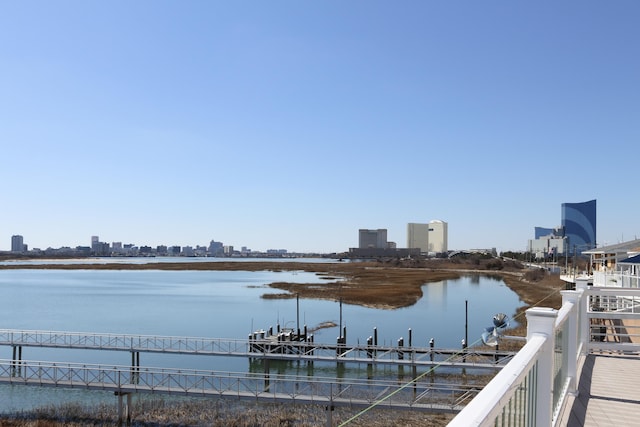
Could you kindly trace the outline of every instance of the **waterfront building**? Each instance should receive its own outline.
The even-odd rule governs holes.
[[[25,247],[22,235],[13,235],[11,239],[11,252],[23,252],[25,251]]]
[[[367,248],[372,248],[383,249],[387,248],[387,229],[359,229],[359,245],[358,247],[362,249]]]
[[[415,248],[420,249],[420,252],[429,252],[429,224],[409,223],[407,226],[407,248]]]
[[[568,248],[568,253],[572,254],[576,252],[579,254],[585,251],[596,247],[596,199],[585,202],[577,203],[564,203],[561,205],[562,219],[561,223]]]
[[[448,223],[440,220],[434,220],[429,222],[429,229],[428,240],[429,252],[440,253],[444,253],[448,251]]]

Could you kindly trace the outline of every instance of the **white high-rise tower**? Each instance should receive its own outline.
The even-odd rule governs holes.
[[[429,252],[443,253],[448,251],[448,225],[446,222],[438,220],[434,220],[429,222],[429,235],[428,239],[429,243]]]

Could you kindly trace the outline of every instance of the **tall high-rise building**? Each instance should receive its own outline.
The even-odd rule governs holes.
[[[443,253],[448,251],[448,225],[446,222],[438,220],[434,220],[429,222],[429,232],[428,236],[429,248],[429,252]]]
[[[413,223],[408,223],[407,228],[407,248],[411,248],[420,249],[420,252],[429,252],[429,224]]]
[[[596,199],[585,202],[577,203],[563,203],[561,206],[561,223],[566,241],[568,252],[573,255],[574,249],[578,254],[586,250],[592,249],[596,247]]]
[[[376,248],[383,249],[387,248],[387,229],[359,229],[359,248]]]
[[[23,236],[21,235],[13,235],[11,239],[11,252],[23,252],[25,249],[24,245]]]

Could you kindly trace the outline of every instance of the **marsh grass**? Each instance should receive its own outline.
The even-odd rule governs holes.
[[[187,399],[181,400],[157,398],[144,398],[135,400],[132,406],[132,426],[166,427],[171,426],[253,427],[262,426],[268,427],[285,426],[308,427],[323,426],[327,424],[327,412],[323,406],[304,405],[260,404],[206,399]],[[11,414],[0,417],[0,426],[14,427],[103,426],[117,426],[117,410],[116,405],[85,406],[77,404],[65,404],[57,406],[48,406],[26,413]],[[374,409],[352,420],[349,425],[376,427],[395,425],[410,426],[445,426],[454,416],[449,414],[428,414],[405,411],[393,411]],[[335,425],[353,418],[358,412],[344,408],[336,408],[331,415]]]

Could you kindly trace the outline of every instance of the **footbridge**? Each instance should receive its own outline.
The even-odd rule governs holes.
[[[332,344],[328,344],[291,340],[283,340],[272,337],[250,337],[244,340],[191,337],[184,337],[77,332],[0,329],[0,346],[9,346],[13,348],[12,360],[18,361],[22,360],[23,347],[36,347],[122,351],[131,352],[133,366],[140,366],[140,353],[160,353],[173,354],[238,357],[267,360],[271,359],[316,362],[354,363],[372,365],[389,365],[423,367],[429,368],[433,367],[472,368],[494,370],[500,370],[513,356],[515,352],[466,348],[462,349],[438,349],[433,346],[427,347],[404,346],[400,341],[397,346]]]
[[[364,409],[373,405],[385,409],[457,413],[477,394],[481,387],[477,382],[463,380],[475,369],[493,371],[501,369],[514,356],[512,352],[466,349],[437,349],[432,340],[429,347],[405,346],[400,340],[397,346],[377,346],[370,341],[365,345],[349,345],[340,340],[337,344],[324,344],[253,333],[245,340],[100,333],[3,329],[0,333],[0,346],[11,347],[11,359],[0,360],[0,383],[33,386],[59,387],[111,391],[117,396],[120,416],[128,416],[132,393],[175,394],[189,396],[247,399],[264,402],[304,403],[323,405],[330,420],[332,409],[338,405]],[[269,360],[304,361],[311,366],[316,362],[334,362],[339,367],[348,363],[372,365],[396,365],[401,373],[404,367],[411,367],[409,376],[401,375],[397,379],[353,378],[341,376],[295,375],[274,374],[269,371]],[[264,371],[247,373],[208,371],[173,368],[140,367],[140,353],[155,353],[210,356],[241,357],[264,362]],[[131,366],[119,366],[27,360],[22,356],[34,347],[131,352]],[[461,375],[457,380],[433,375],[435,367],[457,369]]]

